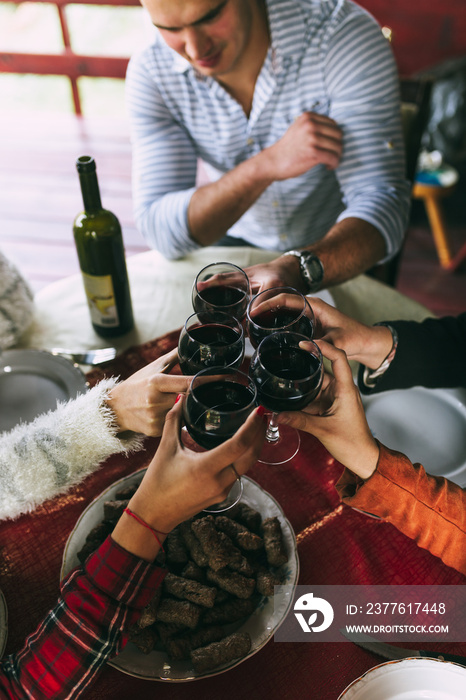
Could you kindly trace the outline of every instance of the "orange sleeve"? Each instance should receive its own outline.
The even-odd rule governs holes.
[[[405,455],[387,448],[379,443],[380,455],[376,470],[368,480],[364,481],[346,469],[336,486],[343,502],[366,513],[377,516],[390,523],[409,537],[415,540],[419,546],[428,550],[449,566],[466,575],[466,491],[446,478],[428,475],[421,464],[412,464]]]

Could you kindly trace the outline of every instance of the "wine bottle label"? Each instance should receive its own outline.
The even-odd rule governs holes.
[[[111,328],[119,325],[119,320],[113,286],[112,278],[110,275],[102,276],[95,276],[82,272],[85,291],[89,307],[92,323],[99,326]]]

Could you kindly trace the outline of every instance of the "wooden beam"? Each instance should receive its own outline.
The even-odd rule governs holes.
[[[0,52],[0,73],[5,73],[49,75],[61,75],[76,79],[82,76],[124,79],[129,59],[122,57],[115,57],[76,55],[70,51],[59,54],[43,54],[8,52]]]
[[[59,6],[64,6],[70,4],[102,5],[115,6],[141,6],[140,1],[138,0],[2,0],[5,2],[11,2],[15,4],[20,4],[23,2],[38,2],[42,4],[51,4]]]

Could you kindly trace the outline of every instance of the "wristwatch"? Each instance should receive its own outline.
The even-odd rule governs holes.
[[[324,275],[324,268],[320,259],[314,254],[308,251],[303,251],[291,250],[282,255],[292,255],[298,258],[302,278],[306,287],[306,293],[310,293],[318,291],[321,287]]]

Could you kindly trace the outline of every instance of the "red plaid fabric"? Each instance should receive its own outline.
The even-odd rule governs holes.
[[[109,537],[98,550],[90,556],[84,568],[78,568],[72,571],[63,583],[58,603],[47,615],[36,631],[30,635],[21,651],[6,658],[0,666],[0,697],[12,699],[66,699],[77,698],[87,690],[98,672],[108,659],[121,651],[126,641],[124,633],[136,620],[142,608],[146,606],[163,580],[165,571],[136,557],[123,549]]]

